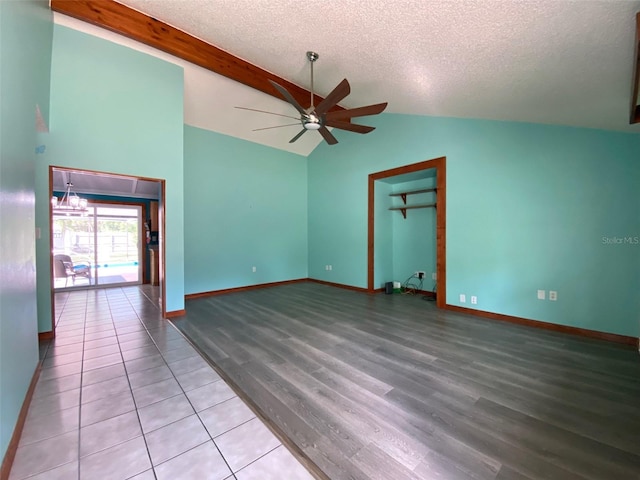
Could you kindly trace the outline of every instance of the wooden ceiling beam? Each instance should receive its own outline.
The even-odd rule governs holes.
[[[52,10],[109,30],[150,46],[275,97],[284,100],[280,94],[267,80],[271,80],[286,88],[301,106],[309,105],[310,91],[305,89],[199,39],[189,34],[145,14],[112,0],[51,0],[50,5]],[[324,98],[314,95],[315,105],[319,104]],[[343,110],[343,107],[335,106],[332,111]]]
[[[640,70],[640,11],[636,15],[636,32],[634,50],[634,60],[632,84],[631,112],[630,119],[630,124],[640,123],[640,107],[638,103],[639,98]]]

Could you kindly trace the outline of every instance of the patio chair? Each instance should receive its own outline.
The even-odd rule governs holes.
[[[62,254],[54,255],[54,263],[53,267],[54,273],[54,278],[65,278],[65,287],[68,286],[68,280],[72,278],[72,285],[75,285],[76,277],[86,278],[90,286],[91,282],[91,266],[89,262],[79,263],[74,263],[69,255]]]

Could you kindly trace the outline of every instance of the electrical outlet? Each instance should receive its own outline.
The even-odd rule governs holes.
[[[416,273],[415,274],[418,279],[424,279],[425,273],[424,271],[416,271]]]
[[[466,296],[465,294],[461,294],[460,293],[459,298],[460,303],[466,303]]]
[[[329,271],[332,271],[332,265],[328,265],[329,269]]]
[[[325,265],[325,270],[328,271],[329,269],[329,265],[327,265],[329,264]]]
[[[471,296],[471,304],[477,304],[477,296]]]
[[[545,300],[546,295],[545,294],[545,290],[538,290],[537,293],[537,298],[540,300]]]
[[[557,291],[549,291],[549,300],[552,301],[557,301]]]
[[[256,266],[253,266],[252,268],[252,272],[255,273],[257,270]]]
[[[436,272],[433,272],[432,275],[432,280],[435,280],[433,281],[437,280],[437,276]]]

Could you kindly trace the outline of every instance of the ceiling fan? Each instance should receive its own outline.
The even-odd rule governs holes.
[[[386,108],[387,102],[355,108],[332,111],[328,111],[350,94],[350,86],[347,79],[343,79],[316,107],[314,103],[313,63],[320,57],[317,53],[309,51],[307,57],[310,63],[311,77],[311,104],[305,110],[286,89],[274,81],[268,80],[276,89],[299,113],[300,117],[289,116],[245,107],[235,107],[241,109],[261,112],[299,120],[295,123],[256,129],[254,131],[270,129],[296,125],[302,125],[303,129],[288,142],[293,143],[309,130],[317,130],[328,144],[333,145],[338,143],[337,139],[330,132],[327,127],[331,127],[362,134],[372,132],[376,127],[360,125],[351,123],[351,118],[379,114]]]

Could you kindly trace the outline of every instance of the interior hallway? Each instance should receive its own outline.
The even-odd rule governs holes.
[[[210,479],[265,480],[279,478],[307,480],[313,478],[169,322],[161,318],[158,306],[157,288],[143,286],[57,293],[55,297],[57,326],[55,341],[41,345],[42,368],[9,479],[110,479]]]

